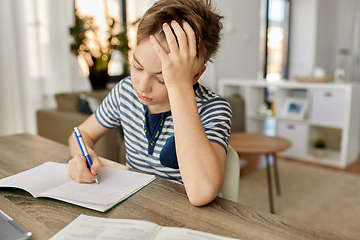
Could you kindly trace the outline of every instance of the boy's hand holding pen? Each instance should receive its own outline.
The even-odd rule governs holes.
[[[95,182],[99,183],[97,173],[101,169],[101,165],[96,155],[92,149],[87,149],[85,142],[81,133],[79,129],[76,126],[74,129],[74,134],[82,154],[82,155],[73,156],[75,157],[69,161],[69,173],[70,177],[77,181],[81,183],[90,182]],[[85,157],[86,163],[84,160]]]

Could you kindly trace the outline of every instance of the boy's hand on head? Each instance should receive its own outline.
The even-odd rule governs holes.
[[[102,166],[96,154],[92,149],[88,148],[89,153],[93,163],[91,170],[87,167],[86,158],[82,155],[77,155],[72,158],[69,162],[68,171],[69,176],[76,181],[80,183],[91,183],[95,181],[95,175],[98,173]]]
[[[185,83],[192,86],[194,77],[202,66],[204,65],[204,60],[197,58],[196,41],[196,37],[194,32],[190,25],[186,22],[183,22],[183,29],[177,21],[172,21],[171,26],[175,33],[175,36],[167,22],[163,24],[163,30],[166,36],[167,43],[171,53],[167,53],[154,36],[150,36],[151,43],[154,50],[160,59],[162,66],[162,75],[167,88],[175,86],[175,87]],[[178,41],[177,44],[176,37]]]

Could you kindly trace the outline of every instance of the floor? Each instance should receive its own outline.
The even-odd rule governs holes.
[[[302,164],[311,165],[318,167],[323,168],[331,169],[339,171],[343,171],[360,175],[360,158],[356,161],[344,169],[340,169],[335,167],[327,166],[322,165],[308,162],[306,161],[296,160],[288,158],[278,157],[278,161],[295,161]],[[240,178],[245,176],[257,170],[259,165],[260,160],[258,155],[247,155],[243,158],[247,160],[247,164],[245,166],[241,168],[240,174]]]

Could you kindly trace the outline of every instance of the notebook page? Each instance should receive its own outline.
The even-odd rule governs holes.
[[[108,204],[115,203],[121,199],[131,195],[144,185],[147,184],[153,180],[154,176],[140,173],[106,167],[102,167],[98,174],[99,184],[95,183],[82,183],[80,184],[75,181],[68,182],[42,193],[42,195],[55,198],[59,197],[63,199],[70,199],[76,201],[99,204]]]
[[[36,197],[41,196],[41,193],[49,190],[57,186],[64,184],[69,183],[73,181],[68,175],[67,170],[68,164],[63,164],[51,162],[46,162],[46,163],[31,169],[11,176],[0,180],[0,187],[13,187],[20,188],[26,190]]]

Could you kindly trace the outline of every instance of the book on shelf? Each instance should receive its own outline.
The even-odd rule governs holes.
[[[103,212],[107,211],[117,204],[123,201],[131,196],[147,185],[155,179],[155,175],[150,175],[137,172],[107,167],[102,167],[98,174],[99,184],[95,183],[79,183],[69,177],[68,172],[68,164],[51,162],[46,162],[36,167],[0,180],[0,187],[10,187],[22,189],[28,191],[34,198],[43,197],[52,198],[87,208]]]
[[[73,221],[49,239],[52,240],[61,240],[65,239],[70,240],[76,240],[89,239],[91,235],[91,239],[121,239],[144,240],[181,240],[185,239],[200,240],[233,240],[235,239],[210,233],[195,230],[186,228],[170,227],[161,226],[155,223],[147,221],[131,219],[124,219],[106,218],[90,216],[81,214]]]

